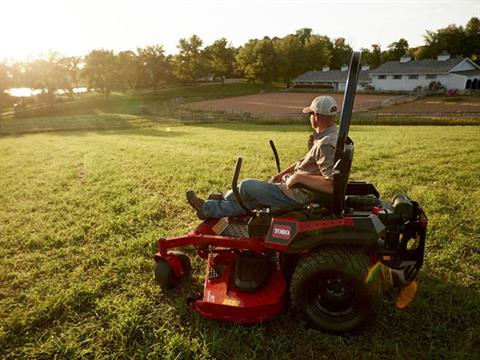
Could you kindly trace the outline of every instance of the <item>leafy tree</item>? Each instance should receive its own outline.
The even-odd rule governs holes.
[[[311,35],[308,39],[305,44],[304,66],[304,70],[320,69],[324,66],[329,64],[331,60],[332,56],[332,44],[327,36]]]
[[[141,80],[141,83],[155,90],[157,89],[160,82],[165,80],[166,66],[165,64],[166,60],[164,52],[163,46],[159,45],[149,46],[143,49],[139,48],[137,50],[138,54],[139,76]]]
[[[73,95],[73,88],[79,88],[79,81],[82,62],[82,57],[72,56],[70,57],[64,57],[58,60],[58,66],[63,69],[63,71],[66,76],[66,89]]]
[[[26,64],[24,75],[24,85],[33,89],[41,89],[43,93],[42,98],[44,98],[49,106],[53,106],[55,99],[55,91],[58,89],[67,89],[69,86],[67,71],[62,67],[59,54],[54,52],[50,52],[45,59],[37,59]]]
[[[204,60],[203,53],[201,48],[203,44],[202,40],[197,35],[194,35],[188,39],[181,38],[177,47],[180,50],[178,55],[175,58],[175,74],[180,81],[189,82],[194,81],[206,73],[205,72],[206,68]]]
[[[465,28],[465,33],[467,38],[468,48],[469,51],[463,55],[471,57],[474,60],[480,60],[480,20],[476,17],[472,17],[468,22]]]
[[[397,61],[406,53],[408,53],[409,47],[407,40],[400,38],[399,41],[391,43],[388,47],[388,51],[386,53],[384,57],[384,61]]]
[[[248,41],[245,45],[240,48],[236,58],[237,62],[237,72],[251,81],[260,80],[266,83],[271,83],[274,79],[276,75],[277,61],[277,57],[273,43],[271,39],[267,37],[261,40],[254,39]]]
[[[1,114],[6,104],[6,102],[7,94],[4,92],[10,88],[11,80],[11,76],[10,69],[6,64],[0,63],[0,114]]]
[[[353,50],[346,42],[345,38],[338,38],[333,42],[332,55],[330,62],[330,67],[333,69],[339,69],[342,65],[346,64],[348,65],[350,61]]]
[[[295,36],[299,39],[303,46],[304,45],[305,45],[312,35],[312,29],[310,28],[302,28],[298,30],[297,30],[295,34]]]
[[[278,40],[274,43],[278,60],[278,75],[281,77],[288,87],[290,86],[290,80],[304,72],[305,66],[305,49],[300,39],[295,35],[288,35],[283,38]]]
[[[217,77],[221,77],[223,82],[226,77],[232,77],[234,72],[235,58],[235,48],[229,46],[228,41],[224,38],[220,38],[222,39],[217,40],[211,45],[206,47],[204,51],[205,58],[208,64],[208,71],[212,73]]]
[[[379,44],[372,44],[371,47],[371,51],[367,49],[362,49],[362,61],[366,63],[373,69],[379,67],[383,62],[383,60],[381,48]]]
[[[452,57],[463,56],[467,56],[468,50],[468,41],[464,30],[462,26],[450,25],[445,28],[440,29],[436,32],[432,31],[427,31],[427,33],[424,37],[425,43],[418,55],[420,59],[431,58],[435,58],[441,53],[446,50]]]
[[[113,52],[109,50],[92,50],[85,58],[85,65],[82,71],[82,75],[88,82],[88,87],[93,88],[100,89],[108,100],[117,78],[117,59]]]
[[[164,75],[165,77],[165,81],[168,83],[173,83],[177,81],[177,78],[175,74],[175,57],[172,55],[168,55],[165,59],[165,71]]]
[[[116,75],[115,87],[122,91],[135,88],[137,84],[138,73],[139,71],[138,60],[138,56],[132,51],[128,50],[119,52],[117,56],[116,67]]]

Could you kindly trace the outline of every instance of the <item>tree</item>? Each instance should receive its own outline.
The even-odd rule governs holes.
[[[157,89],[160,82],[165,80],[166,66],[165,64],[166,60],[164,52],[163,46],[159,45],[149,46],[143,49],[137,48],[138,56],[139,75],[142,80],[142,83],[155,90]]]
[[[175,56],[175,74],[181,81],[188,82],[195,81],[204,74],[206,68],[201,47],[202,47],[203,43],[201,39],[197,35],[194,35],[188,39],[181,38],[177,47],[180,50],[178,55]]]
[[[245,45],[240,48],[236,58],[237,62],[237,72],[246,78],[251,81],[260,80],[266,83],[271,83],[274,79],[277,72],[277,57],[273,43],[267,36],[261,40],[254,39],[248,41]]]
[[[67,85],[66,89],[73,95],[73,88],[78,89],[79,85],[79,80],[82,62],[82,57],[72,56],[70,57],[64,57],[59,59],[58,64],[63,70],[67,77]]]
[[[295,36],[299,39],[303,46],[304,45],[305,45],[312,35],[312,29],[310,28],[302,28],[298,30],[297,30],[295,34]]]
[[[165,71],[164,75],[165,77],[165,81],[168,83],[173,83],[177,81],[177,79],[175,73],[175,57],[172,55],[167,55],[165,59]]]
[[[135,88],[137,86],[138,80],[139,67],[138,62],[138,56],[132,51],[128,50],[119,52],[117,56],[116,67],[116,75],[115,87],[122,91]]]
[[[379,44],[372,44],[371,46],[372,50],[371,51],[367,49],[362,49],[362,61],[368,64],[370,68],[374,69],[378,67],[383,63],[382,54],[381,48]]]
[[[467,39],[468,46],[468,50],[469,50],[465,56],[470,56],[474,60],[480,60],[480,20],[476,17],[472,17],[468,22],[465,28],[465,32]]]
[[[0,114],[2,113],[6,103],[7,94],[4,92],[10,88],[11,80],[11,75],[10,70],[8,66],[2,63],[0,63]]]
[[[53,106],[55,101],[55,91],[58,89],[66,89],[69,87],[68,82],[68,76],[66,70],[61,66],[59,53],[54,52],[50,52],[45,59],[37,59],[26,64],[24,75],[24,85],[33,89],[38,89],[42,90],[42,97],[49,106]]]
[[[329,64],[331,60],[332,56],[332,44],[327,36],[311,35],[308,39],[305,44],[304,65],[304,71],[318,69],[320,69],[324,66]]]
[[[348,66],[353,51],[351,47],[346,44],[346,40],[343,38],[338,38],[333,42],[332,55],[330,62],[330,67],[333,69],[339,69],[342,65],[347,64]]]
[[[117,76],[116,68],[117,60],[113,52],[109,50],[92,50],[85,58],[85,65],[82,71],[82,75],[88,82],[88,87],[93,88],[100,89],[108,100],[111,90],[113,89]]]
[[[384,60],[385,61],[398,61],[404,54],[408,53],[409,47],[407,40],[400,38],[399,41],[391,43],[392,44],[388,45],[388,50],[385,55]]]
[[[206,47],[204,51],[205,58],[208,64],[208,71],[218,77],[222,78],[222,82],[227,77],[233,76],[235,63],[235,48],[230,46],[225,38],[220,38],[222,39],[217,40],[211,45]]]
[[[295,35],[288,35],[278,40],[274,44],[276,53],[278,57],[278,75],[281,77],[288,87],[290,86],[290,80],[304,72],[305,66],[305,49],[300,39]]]
[[[432,31],[427,31],[427,33],[424,37],[425,43],[418,55],[420,59],[430,58],[434,58],[444,51],[446,51],[453,57],[464,56],[468,56],[470,52],[469,50],[468,39],[462,26],[450,25],[445,28],[440,29],[436,32]]]

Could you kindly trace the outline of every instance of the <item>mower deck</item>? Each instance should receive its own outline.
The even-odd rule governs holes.
[[[209,254],[203,297],[190,303],[192,308],[205,318],[237,323],[251,324],[264,322],[277,315],[284,309],[284,296],[286,289],[286,283],[282,274],[279,270],[273,270],[265,285],[259,290],[253,293],[243,292],[236,287],[233,280],[236,262],[239,255],[233,253]]]

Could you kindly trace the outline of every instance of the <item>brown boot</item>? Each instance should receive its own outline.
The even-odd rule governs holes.
[[[203,200],[197,196],[195,192],[191,190],[190,190],[186,192],[186,194],[187,200],[192,207],[196,210],[197,215],[199,219],[204,220],[208,217],[204,214],[203,209],[204,200]]]

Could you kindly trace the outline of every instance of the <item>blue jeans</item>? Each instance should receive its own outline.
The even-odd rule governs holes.
[[[277,211],[285,209],[293,209],[302,208],[304,205],[295,201],[284,194],[277,185],[263,181],[254,179],[245,179],[238,186],[242,201],[247,208],[251,210],[265,207],[269,207],[273,211]],[[217,218],[235,216],[240,215],[245,213],[244,209],[237,202],[232,190],[229,190],[224,196],[224,200],[206,200],[203,206],[203,211],[206,216],[210,218]]]

